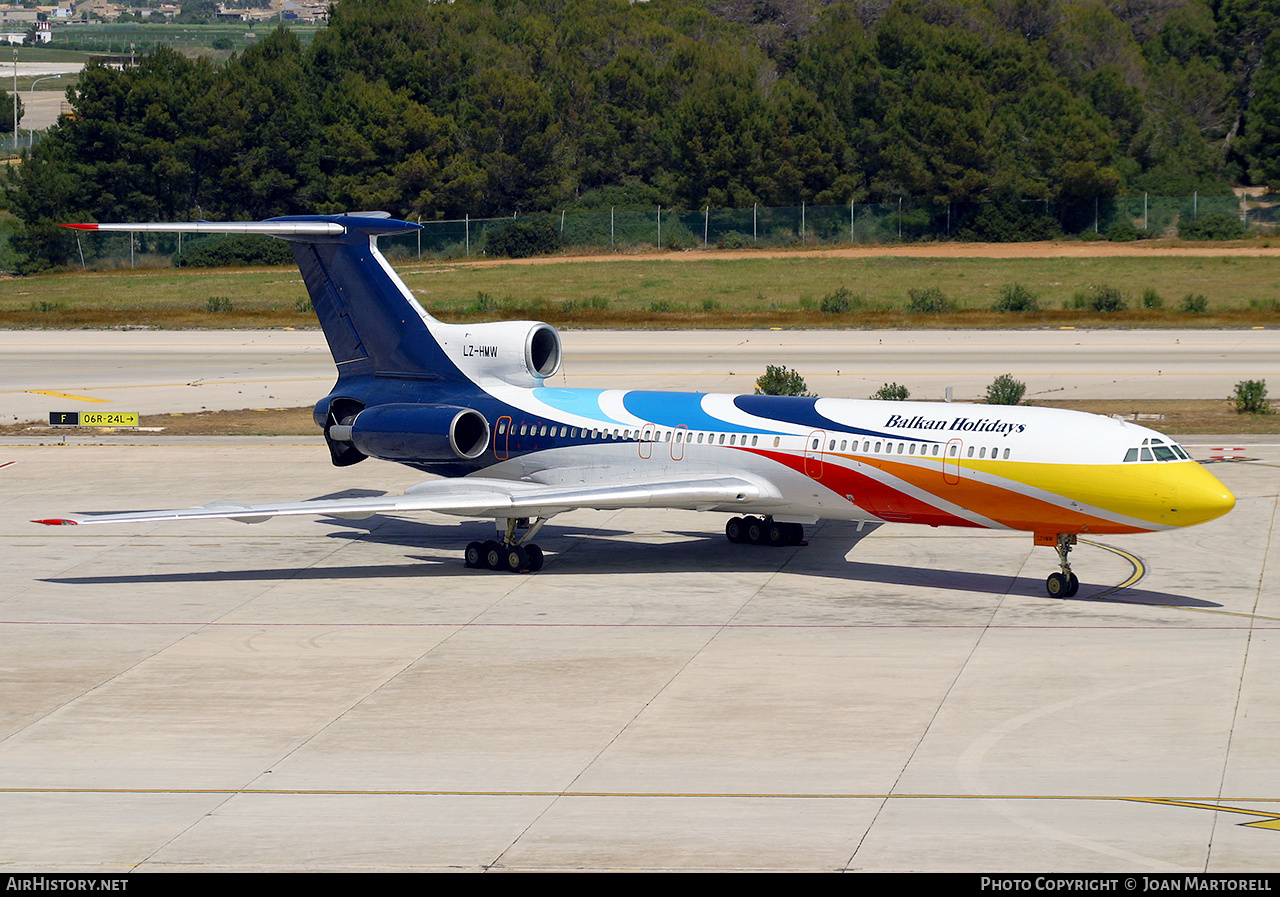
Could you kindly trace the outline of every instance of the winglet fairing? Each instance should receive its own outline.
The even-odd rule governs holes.
[[[1057,551],[1060,570],[1046,580],[1050,596],[1071,596],[1080,586],[1067,557],[1079,534],[1153,532],[1205,522],[1230,511],[1235,496],[1171,440],[1151,430],[1091,415],[1037,408],[559,388],[545,386],[561,365],[563,346],[554,327],[534,321],[457,325],[437,321],[420,305],[377,248],[377,237],[412,232],[420,226],[375,213],[290,217],[265,221],[71,225],[86,230],[264,234],[289,241],[338,370],[335,386],[314,408],[335,465],[346,466],[373,456],[446,477],[406,489],[405,495],[61,517],[35,521],[48,524],[100,524],[222,517],[249,522],[285,515],[343,516],[430,511],[494,519],[498,538],[466,546],[467,565],[516,570],[540,569],[544,554],[531,540],[549,517],[576,508],[683,507],[732,514],[725,533],[733,542],[803,545],[803,523],[825,517],[875,524],[893,522],[1023,530]]]

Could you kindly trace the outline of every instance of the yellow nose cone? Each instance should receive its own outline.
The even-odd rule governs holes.
[[[1228,513],[1235,506],[1235,496],[1212,474],[1198,463],[1169,465],[1168,471],[1173,489],[1169,521],[1179,526],[1189,526],[1213,520]]]

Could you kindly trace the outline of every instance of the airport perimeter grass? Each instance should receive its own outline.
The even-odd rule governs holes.
[[[533,318],[564,326],[594,328],[750,328],[1143,326],[1148,327],[1280,326],[1280,256],[1173,256],[977,258],[839,257],[801,252],[789,256],[732,258],[661,256],[570,260],[544,264],[393,261],[407,285],[430,312],[447,321],[470,321]],[[300,276],[294,268],[185,269],[141,268],[133,270],[60,273],[0,281],[0,328],[87,328],[118,327],[223,329],[316,326]],[[1063,307],[1098,283],[1118,288],[1128,301],[1127,311],[1107,313]],[[1004,285],[1022,284],[1038,297],[1039,312],[1003,314],[992,309]],[[956,307],[944,313],[908,312],[909,290],[939,288]],[[854,310],[838,314],[823,312],[821,300],[843,287],[858,299]],[[1180,310],[1185,296],[1204,296],[1208,310],[1201,313]],[[1150,289],[1160,296],[1163,308],[1143,308],[1143,296]]]

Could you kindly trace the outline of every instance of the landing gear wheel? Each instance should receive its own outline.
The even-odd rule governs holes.
[[[503,546],[494,540],[490,540],[483,543],[484,561],[486,567],[491,570],[502,570],[504,567]]]
[[[766,541],[767,537],[767,531],[765,522],[755,517],[749,517],[744,519],[745,525],[745,533],[746,541],[754,545],[759,545]]]
[[[1051,598],[1069,598],[1075,596],[1079,589],[1079,579],[1074,573],[1067,574],[1055,573],[1049,576],[1046,582],[1047,590]]]
[[[767,541],[771,546],[780,547],[790,544],[790,526],[787,524],[774,522],[767,527]]]
[[[799,546],[804,542],[804,528],[802,524],[798,523],[787,524],[789,535],[787,544]]]
[[[514,573],[518,573],[528,568],[528,557],[524,549],[519,546],[507,546],[503,553],[503,560],[507,571]]]
[[[524,547],[528,560],[528,570],[532,573],[536,573],[542,569],[544,561],[544,556],[540,547],[535,544],[530,544]]]
[[[465,560],[465,566],[469,568],[481,568],[485,566],[484,547],[483,543],[479,541],[473,541],[467,545],[464,556]]]
[[[733,517],[726,523],[725,532],[727,539],[732,543],[738,544],[745,541],[745,522],[743,518],[739,517]]]

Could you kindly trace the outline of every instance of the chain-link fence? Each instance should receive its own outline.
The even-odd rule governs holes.
[[[1135,196],[1068,203],[1027,200],[1010,203],[930,204],[907,199],[891,203],[691,210],[659,208],[568,211],[506,217],[422,221],[422,231],[381,239],[380,248],[392,259],[450,259],[491,255],[490,245],[511,228],[535,228],[544,240],[537,251],[623,252],[709,248],[742,249],[813,245],[868,245],[951,240],[999,241],[1062,238],[1129,240],[1177,235],[1180,227],[1213,215],[1220,221],[1237,222],[1236,235],[1273,233],[1280,227],[1280,201],[1265,197],[1243,201],[1237,196],[1196,196],[1184,197]],[[169,265],[184,246],[183,237],[169,234],[110,234],[77,236],[71,262],[90,268]],[[17,253],[0,234],[0,270],[11,270]],[[197,239],[204,244],[227,237],[185,237],[188,250]]]

